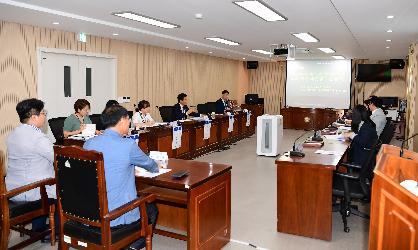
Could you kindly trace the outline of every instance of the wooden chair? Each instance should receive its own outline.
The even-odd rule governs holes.
[[[55,206],[53,200],[49,200],[46,191],[45,186],[55,184],[55,178],[49,178],[32,183],[10,190],[6,190],[4,168],[4,160],[3,153],[0,157],[0,205],[1,209],[0,218],[1,231],[0,238],[0,249],[3,250],[8,249],[10,230],[19,231],[21,236],[29,234],[30,238],[19,243],[9,248],[10,249],[20,249],[42,239],[50,233],[51,239],[51,245],[55,246],[55,225],[54,218]],[[36,201],[26,202],[18,202],[10,201],[10,198],[36,188],[40,188],[41,199]],[[41,232],[36,232],[25,228],[26,224],[31,224],[32,220],[41,216],[49,216],[50,226],[51,227]]]
[[[152,224],[148,224],[148,218],[146,210],[146,204],[155,201],[155,195],[149,195],[142,198],[138,198],[112,211],[108,211],[108,207],[106,186],[103,157],[102,153],[94,151],[88,151],[76,146],[54,146],[55,162],[54,162],[57,184],[58,207],[61,232],[60,249],[67,249],[70,247],[92,249],[120,249],[127,246],[142,237],[145,238],[147,250],[152,249]],[[127,225],[111,227],[109,222],[132,210],[140,208],[141,220]]]

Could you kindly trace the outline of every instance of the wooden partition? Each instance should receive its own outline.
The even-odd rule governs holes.
[[[377,158],[377,164],[374,171],[375,175],[372,188],[371,217],[370,222],[369,245],[369,249],[418,249],[418,197],[401,186],[400,183],[405,180],[418,180],[418,154],[414,152],[405,150],[403,157],[399,157],[400,148],[384,144]]]
[[[337,112],[331,109],[309,108],[287,107],[289,108],[282,108],[281,113],[283,116],[283,124],[285,129],[291,129],[318,130],[322,129],[326,127],[337,119]]]

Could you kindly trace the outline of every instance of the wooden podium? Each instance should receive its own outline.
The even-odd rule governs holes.
[[[323,129],[337,120],[337,111],[331,109],[311,108],[288,107],[281,109],[280,114],[283,115],[283,125],[285,129],[289,129],[318,130]]]
[[[370,222],[369,245],[369,249],[418,249],[418,197],[401,186],[400,183],[405,180],[418,180],[418,153],[405,150],[402,159],[399,155],[401,148],[384,144],[377,157],[377,163],[374,171],[375,175],[372,187],[371,216]]]

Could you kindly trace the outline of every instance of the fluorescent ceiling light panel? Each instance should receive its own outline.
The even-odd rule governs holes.
[[[331,56],[335,59],[344,59],[346,58],[340,55],[335,55],[337,56]]]
[[[240,43],[229,40],[219,37],[206,37],[205,39],[220,43],[229,45],[233,46],[237,46],[241,44]]]
[[[254,52],[266,55],[272,55],[272,53],[268,51],[257,49],[253,49],[252,52]]]
[[[181,26],[174,24],[173,24],[153,18],[138,14],[131,12],[122,12],[118,13],[113,13],[113,15],[131,20],[140,22],[156,26],[163,28],[169,29],[170,28],[178,28]]]
[[[317,48],[320,50],[324,52],[325,53],[336,53],[334,52],[336,51],[331,48]]]
[[[293,35],[307,43],[319,42],[319,39],[315,38],[315,37],[308,33],[292,33],[292,35]]]
[[[234,3],[239,6],[259,17],[269,22],[276,21],[285,21],[288,19],[282,15],[272,8],[266,4],[260,1],[253,0],[249,0],[247,1],[235,1]]]
[[[387,19],[393,19],[395,17],[393,15],[389,15],[388,14]]]

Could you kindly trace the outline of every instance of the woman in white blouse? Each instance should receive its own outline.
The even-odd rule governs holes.
[[[147,100],[143,100],[138,103],[138,107],[136,109],[136,113],[134,114],[132,118],[132,122],[134,126],[135,130],[141,127],[151,126],[154,125],[155,121],[152,118],[149,112],[150,110],[150,104]]]

